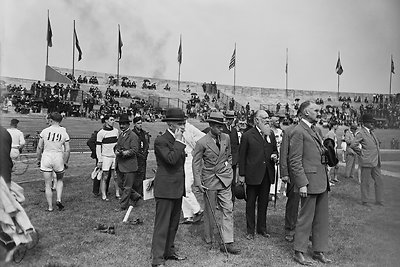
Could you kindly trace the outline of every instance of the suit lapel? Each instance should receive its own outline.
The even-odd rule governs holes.
[[[262,145],[264,145],[265,140],[264,139],[258,131],[259,130],[255,127],[252,128],[254,129],[251,129],[253,135],[256,140]]]
[[[318,134],[314,131],[307,125],[302,121],[300,121],[301,126],[307,131],[305,132],[308,132],[317,143],[318,144],[320,149],[324,146],[323,145],[321,138],[317,135]]]
[[[211,136],[210,132],[208,132],[206,136],[207,136],[207,141],[206,143],[209,148],[216,154],[219,155],[219,151],[220,152],[214,140]],[[222,150],[222,145],[221,148]]]

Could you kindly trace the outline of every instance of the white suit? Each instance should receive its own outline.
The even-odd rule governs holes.
[[[187,122],[185,126],[185,131],[183,134],[184,140],[186,145],[185,152],[187,156],[185,162],[184,166],[185,174],[185,181],[186,197],[183,197],[182,204],[182,209],[184,217],[185,218],[193,217],[195,213],[199,212],[201,208],[192,190],[192,187],[194,180],[192,168],[192,152],[198,140],[206,134],[191,124]]]

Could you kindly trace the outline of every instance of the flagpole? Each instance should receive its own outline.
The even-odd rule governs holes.
[[[74,67],[75,51],[75,41],[76,43],[75,36],[75,20],[73,20],[73,42],[72,46],[73,50],[73,54],[72,69],[72,76],[74,80]]]
[[[391,95],[391,91],[392,81],[392,66],[393,58],[391,54],[391,62],[390,67],[391,65],[390,70],[390,84],[389,91],[389,95]]]
[[[178,54],[178,64],[179,62],[178,67],[178,93],[180,90],[180,71],[181,67],[182,53],[182,42],[181,38],[182,36],[180,33],[180,42]]]
[[[46,39],[47,46],[46,57],[46,66],[48,66],[48,62],[49,50],[48,33],[49,35],[49,9],[46,11],[48,11],[47,14],[48,14],[47,29],[47,34],[46,32],[47,36],[46,34],[47,38],[46,37],[47,41]]]
[[[119,83],[119,64],[120,60],[119,55],[120,46],[119,48],[120,44],[120,24],[118,24],[118,39],[117,48],[118,46],[117,53],[117,80],[116,84],[118,87]]]
[[[339,100],[339,93],[340,95],[339,91],[340,93],[339,89],[340,81],[340,77],[339,73],[337,73],[338,79],[337,85],[338,83],[337,88],[337,97]],[[338,53],[338,61],[340,58],[340,50]]]
[[[234,84],[233,91],[233,95],[235,95],[235,88],[236,74],[236,60],[237,56],[236,45],[236,41],[235,43],[235,50],[234,48],[235,54],[235,58],[234,73]]]
[[[288,48],[286,48],[286,66],[285,71],[286,69],[285,73],[286,71],[286,97],[288,97]]]

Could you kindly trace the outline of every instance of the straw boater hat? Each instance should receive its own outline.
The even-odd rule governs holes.
[[[226,119],[234,119],[235,117],[235,112],[231,110],[227,110],[229,111],[226,111],[225,116]]]
[[[182,121],[186,120],[187,117],[185,115],[182,109],[178,108],[168,108],[166,112],[165,118],[162,119],[163,122],[174,121]]]
[[[206,122],[210,122],[219,124],[223,124],[225,123],[224,119],[224,115],[220,112],[212,112],[211,111],[210,116],[206,121]]]

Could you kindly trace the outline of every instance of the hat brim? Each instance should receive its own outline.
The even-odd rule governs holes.
[[[185,121],[187,119],[186,115],[184,118],[164,118],[160,121],[164,122],[179,121]]]
[[[222,125],[225,124],[225,123],[218,120],[210,119],[206,119],[206,123],[207,122],[211,123],[209,122],[220,124]]]

